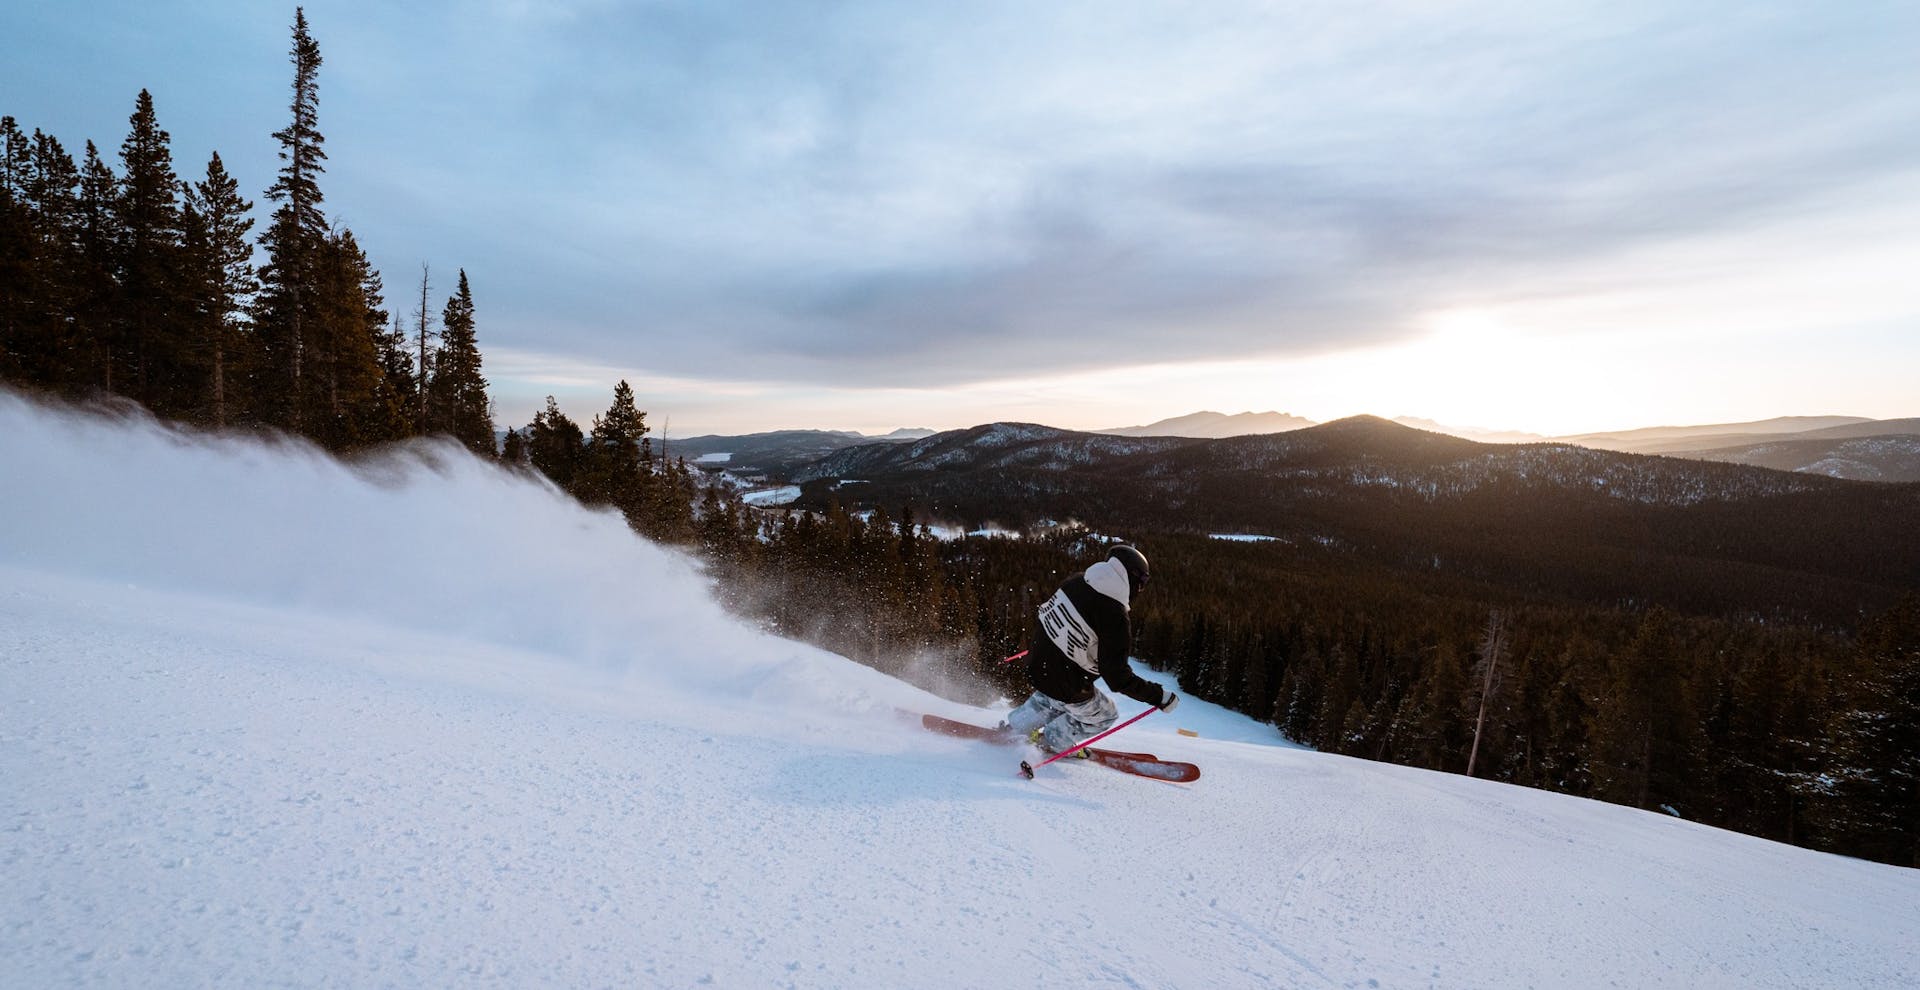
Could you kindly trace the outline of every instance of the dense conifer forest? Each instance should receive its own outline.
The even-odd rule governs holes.
[[[217,428],[268,428],[301,435],[332,451],[348,451],[430,432],[447,432],[490,452],[493,430],[473,325],[474,303],[463,272],[434,335],[430,313],[418,313],[415,342],[408,339],[399,313],[389,313],[383,282],[351,229],[330,222],[324,210],[325,139],[319,127],[321,53],[302,12],[296,12],[290,56],[293,70],[287,126],[273,134],[283,167],[262,194],[271,211],[258,237],[251,240],[255,208],[216,151],[209,151],[203,179],[183,178],[175,168],[171,138],[148,91],[138,93],[115,168],[89,139],[79,166],[58,138],[36,129],[29,135],[11,115],[0,122],[0,380],[73,398],[116,396],[138,403],[161,417]]]
[[[162,418],[211,429],[289,432],[340,454],[421,436],[442,436],[625,517],[637,532],[700,557],[728,605],[768,627],[970,701],[1025,694],[1021,667],[998,662],[1027,643],[1033,610],[1063,577],[1101,557],[1105,541],[1084,527],[1053,527],[1022,538],[935,539],[909,490],[854,511],[827,494],[808,511],[764,511],[653,448],[645,414],[625,381],[583,426],[553,401],[497,446],[478,341],[479,307],[464,270],[442,307],[400,313],[353,233],[326,218],[318,44],[295,12],[288,125],[273,134],[283,166],[262,192],[265,226],[253,237],[256,205],[211,150],[202,177],[181,178],[155,101],[139,92],[115,165],[89,139],[78,161],[57,138],[0,118],[0,381],[19,389],[81,400],[135,402]],[[1245,493],[1194,491],[1172,501],[1181,471],[1160,468],[1173,484],[1132,503],[1108,485],[1099,503],[1070,500],[1049,508],[1140,544],[1154,561],[1155,582],[1135,607],[1136,656],[1177,672],[1187,691],[1271,723],[1292,738],[1332,752],[1494,779],[1625,804],[1798,844],[1920,867],[1920,597],[1889,598],[1864,617],[1821,599],[1798,611],[1780,605],[1793,591],[1756,546],[1753,584],[1731,587],[1671,573],[1632,599],[1582,565],[1583,549],[1540,545],[1532,574],[1507,582],[1482,573],[1424,574],[1405,566],[1403,547],[1209,540],[1207,515]],[[1912,561],[1897,552],[1872,580],[1913,589]],[[1782,536],[1801,555],[1818,555],[1833,532]],[[1275,526],[1300,521],[1304,506],[1265,505]],[[1671,540],[1721,540],[1696,526]],[[1526,527],[1524,491],[1512,524]]]

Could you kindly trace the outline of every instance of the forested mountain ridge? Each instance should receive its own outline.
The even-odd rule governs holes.
[[[873,443],[901,443],[905,438],[868,436],[848,431],[802,430],[781,430],[743,435],[703,435],[669,442],[663,439],[662,445],[670,456],[696,459],[726,455],[722,460],[731,469],[763,472],[783,479],[806,465],[848,447]]]
[[[913,443],[857,444],[798,469],[794,482],[855,479],[881,485],[937,474],[950,483],[959,475],[1015,469],[1084,473],[1092,481],[1130,480],[1146,489],[1172,493],[1233,479],[1252,479],[1280,486],[1293,498],[1337,497],[1352,489],[1383,489],[1429,503],[1492,488],[1522,488],[1537,494],[1583,495],[1669,506],[1850,490],[1848,481],[1749,466],[1617,453],[1560,443],[1488,444],[1415,429],[1372,416],[1358,416],[1296,431],[1210,440],[1172,437],[1123,438],[1020,423],[998,423],[942,433]]]
[[[1048,471],[1098,469],[1130,457],[1160,453],[1207,442],[1189,437],[1129,437],[1072,431],[1029,423],[993,423],[939,434],[909,443],[865,444],[847,448],[799,470],[792,479],[801,483],[826,479],[866,479],[868,475],[956,473],[1013,468]]]
[[[1737,465],[1602,451],[1562,444],[1489,445],[1406,427],[1374,417],[1357,417],[1288,433],[1209,440],[1115,438],[1023,424],[997,424],[946,433],[913,444],[850,447],[803,469],[805,507],[823,508],[833,499],[887,507],[914,504],[966,526],[1028,527],[1052,520],[1076,519],[1100,531],[1135,533],[1256,533],[1299,546],[1316,542],[1419,579],[1469,579],[1526,599],[1657,603],[1699,614],[1780,614],[1843,626],[1920,584],[1920,485],[1879,485]],[[831,478],[865,481],[858,489],[837,489]]]

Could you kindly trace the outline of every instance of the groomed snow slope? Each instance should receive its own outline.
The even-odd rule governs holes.
[[[351,471],[299,447],[183,437],[138,420],[111,422],[50,412],[0,393],[0,955],[7,986],[550,985],[781,987],[1430,987],[1909,987],[1920,970],[1920,873],[1833,857],[1604,804],[1287,748],[1265,728],[1192,702],[1115,740],[1203,765],[1197,785],[1163,785],[1080,763],[1015,777],[1015,751],[931,736],[894,716],[897,707],[991,720],[828,654],[748,630],[709,603],[695,568],[533,484],[436,448]]]

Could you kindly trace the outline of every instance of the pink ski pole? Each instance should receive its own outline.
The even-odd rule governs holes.
[[[1024,649],[1000,661],[1004,664],[1012,662],[1028,655],[1030,651]]]
[[[1150,707],[1144,711],[1122,723],[1051,757],[1036,766],[1042,767],[1087,747],[1121,730],[1159,710],[1155,707]],[[1023,760],[1020,765],[1022,777],[1033,779],[1036,767]]]

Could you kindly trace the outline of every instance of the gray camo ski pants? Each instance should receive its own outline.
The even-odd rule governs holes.
[[[1105,694],[1096,690],[1093,697],[1083,702],[1068,704],[1036,691],[1020,706],[1009,712],[1006,723],[1020,735],[1027,735],[1037,728],[1042,729],[1040,744],[1052,753],[1059,753],[1111,727],[1117,720],[1118,713],[1114,702]]]

